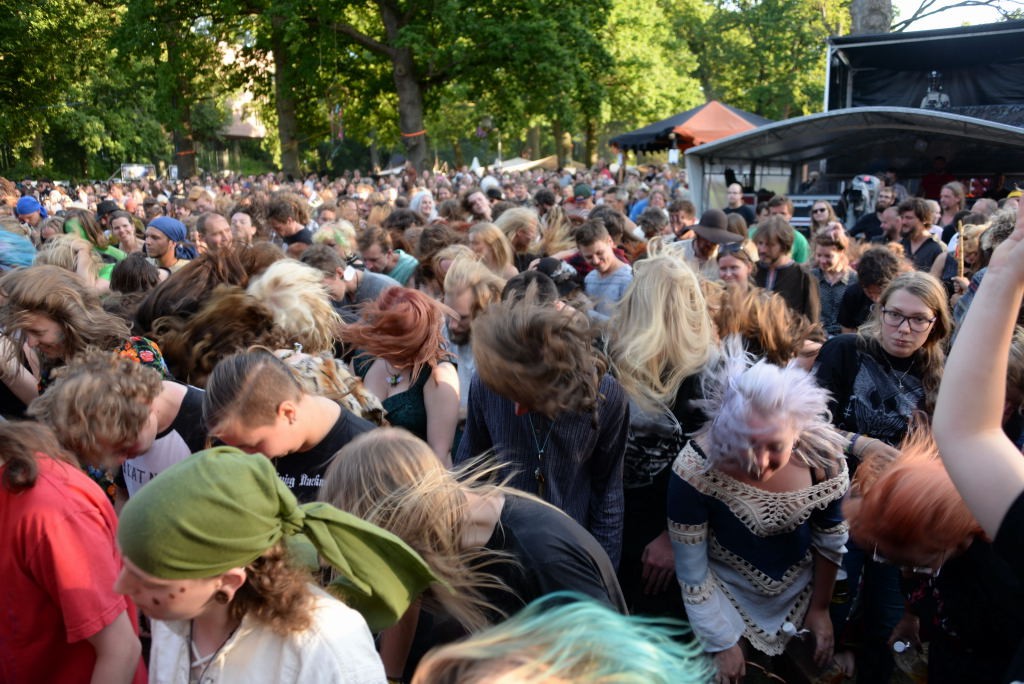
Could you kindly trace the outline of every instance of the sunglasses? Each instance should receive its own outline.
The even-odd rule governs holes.
[[[813,210],[812,208],[812,213],[826,213],[828,212],[827,208],[814,208]]]
[[[732,242],[723,244],[719,246],[718,253],[721,255],[734,254],[742,251],[743,247],[743,241],[738,242]]]

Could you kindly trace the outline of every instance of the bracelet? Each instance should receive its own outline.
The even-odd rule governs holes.
[[[855,450],[857,440],[861,437],[860,433],[852,433],[849,437],[848,445],[846,450],[847,454],[856,456],[860,455]]]
[[[861,457],[870,444],[874,442],[878,442],[879,440],[875,438],[868,438],[863,444],[859,452],[854,453],[853,455],[859,458]]]

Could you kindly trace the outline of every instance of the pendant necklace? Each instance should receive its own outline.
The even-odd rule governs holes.
[[[909,367],[898,376],[897,377],[897,372],[887,354],[885,357],[886,362],[890,369],[893,378],[898,387],[898,391],[902,394],[905,389],[903,380],[904,381],[909,373],[914,368],[914,363],[912,360]]]
[[[538,496],[543,499],[544,497],[544,488],[546,481],[543,470],[544,464],[543,457],[550,440],[555,424],[553,420],[549,427],[546,435],[543,444],[538,441],[537,432],[532,419],[532,415],[527,414],[528,421],[530,426],[530,433],[533,439],[537,453],[537,465],[534,471],[534,476],[538,486]]]
[[[204,657],[200,657],[198,649],[195,643],[193,635],[194,631],[194,620],[190,622],[189,637],[191,668],[193,672],[198,668],[202,668],[195,680],[190,677],[190,682],[201,683],[203,679],[213,662],[234,635],[238,628],[237,624],[227,636],[217,649],[210,654]]]
[[[398,370],[394,370],[389,363],[385,360],[386,380],[389,387],[395,387],[403,381],[403,375],[404,371],[400,369]]]

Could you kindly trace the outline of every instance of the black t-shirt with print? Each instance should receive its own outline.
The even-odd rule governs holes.
[[[323,481],[323,475],[334,456],[338,451],[359,434],[375,429],[375,425],[342,408],[339,418],[321,442],[307,451],[292,454],[274,459],[275,467],[280,478],[296,497],[301,504],[316,501],[319,489]]]

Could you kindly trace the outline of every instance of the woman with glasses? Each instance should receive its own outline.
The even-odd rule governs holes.
[[[850,433],[850,470],[856,472],[858,456],[874,439],[892,446],[898,445],[910,429],[912,416],[929,417],[933,411],[944,364],[943,346],[951,330],[951,319],[944,290],[940,282],[924,272],[909,272],[894,278],[882,293],[868,322],[855,334],[844,334],[831,338],[820,350],[815,370],[819,384],[831,394],[829,405],[834,425]],[[866,681],[886,681],[893,665],[887,642],[902,613],[898,571],[870,560],[871,549],[863,550],[852,542],[844,562],[849,587],[858,587],[863,572],[862,603],[871,614],[858,667]],[[839,624],[846,620],[845,611],[837,611],[833,617]]]
[[[810,216],[811,222],[809,227],[811,236],[816,234],[820,229],[837,227],[841,230],[845,230],[830,202],[819,200],[812,205]]]
[[[911,271],[895,278],[883,292],[875,307],[872,317],[857,333],[833,337],[822,349],[815,369],[819,383],[832,394],[830,406],[836,426],[855,434],[873,437],[895,446],[908,431],[911,417],[920,411],[930,415],[934,407],[945,358],[943,347],[951,329],[951,320],[943,286],[929,274]]]

